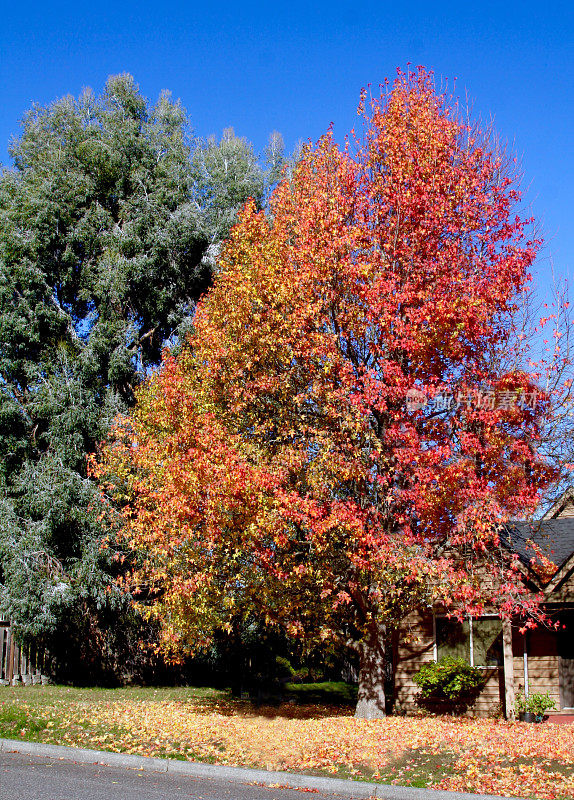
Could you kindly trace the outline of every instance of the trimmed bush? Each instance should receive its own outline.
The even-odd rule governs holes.
[[[462,712],[475,701],[483,687],[487,676],[485,670],[472,666],[462,658],[446,657],[437,662],[430,662],[424,665],[414,677],[414,681],[420,688],[419,705],[434,711],[449,710],[456,712]]]

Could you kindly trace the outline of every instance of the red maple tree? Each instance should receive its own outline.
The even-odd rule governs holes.
[[[330,133],[306,151],[292,175],[277,187],[267,215],[248,202],[222,253],[217,281],[197,310],[194,334],[178,358],[166,355],[163,368],[142,387],[133,417],[119,421],[97,468],[123,486],[127,499],[120,535],[141,554],[131,580],[145,591],[145,605],[163,624],[163,647],[174,652],[206,645],[215,629],[229,625],[233,616],[253,612],[301,637],[355,642],[361,657],[358,715],[371,717],[385,714],[384,679],[389,631],[418,605],[441,604],[454,613],[478,614],[488,605],[507,615],[532,612],[536,606],[500,549],[499,528],[511,517],[532,511],[550,474],[536,447],[548,402],[525,371],[500,369],[506,355],[520,344],[513,318],[539,243],[526,237],[528,221],[514,215],[519,196],[512,163],[478,127],[470,126],[434,87],[432,75],[422,71],[399,75],[393,86],[359,109],[366,129],[363,138],[341,151]]]

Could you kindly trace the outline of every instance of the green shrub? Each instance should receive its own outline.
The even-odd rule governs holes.
[[[292,678],[295,672],[295,671],[288,659],[282,656],[276,656],[275,661],[275,668],[276,676],[279,681],[285,681]]]
[[[304,684],[291,682],[285,685],[285,692],[293,699],[300,703],[339,705],[352,705],[356,703],[357,697],[357,687],[342,681],[322,681],[324,682]]]
[[[432,708],[437,704],[449,703],[454,710],[463,710],[474,701],[484,686],[486,676],[485,671],[477,667],[473,667],[463,659],[448,656],[437,662],[430,662],[424,665],[414,677],[414,681],[420,688],[419,704]]]

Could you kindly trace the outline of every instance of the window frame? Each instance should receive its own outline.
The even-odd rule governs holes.
[[[474,643],[473,620],[479,621],[489,619],[501,620],[500,616],[496,614],[485,614],[478,617],[473,617],[469,615],[465,615],[462,621],[469,621],[469,660],[470,666],[485,670],[490,669],[501,669],[504,667],[500,664],[496,665],[474,665]],[[454,618],[447,616],[449,615],[433,612],[433,659],[435,663],[438,662],[437,619],[446,619],[450,620]]]

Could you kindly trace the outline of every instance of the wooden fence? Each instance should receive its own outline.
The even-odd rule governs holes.
[[[47,678],[43,673],[45,654],[32,645],[20,646],[14,639],[9,621],[0,620],[0,685],[16,685],[20,684],[29,685],[48,682]]]

